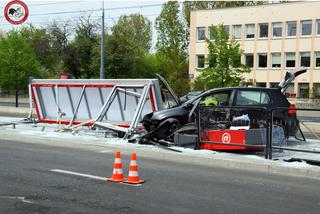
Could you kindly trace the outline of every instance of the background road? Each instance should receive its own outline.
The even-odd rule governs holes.
[[[16,103],[14,102],[2,102],[1,100],[0,105],[0,106],[13,107],[17,106],[16,105]],[[29,107],[29,103],[19,103],[18,105],[19,107],[23,107],[24,108]]]
[[[95,180],[72,175],[60,174],[49,170],[54,169],[60,169],[100,176],[111,176],[115,151],[101,149],[83,148],[72,148],[56,147],[40,144],[32,144],[6,141],[0,140],[0,213],[137,213],[269,213],[320,213],[320,181],[303,178],[298,178],[274,175],[270,175],[248,171],[220,168],[209,166],[199,166],[188,163],[183,164],[167,160],[156,160],[152,158],[138,158],[140,178],[146,179],[146,183],[137,187]],[[127,154],[122,156],[125,174],[127,174],[128,164],[130,158]]]

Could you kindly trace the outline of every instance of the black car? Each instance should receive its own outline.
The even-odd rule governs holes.
[[[251,120],[251,127],[261,127],[261,121],[266,121],[268,117],[265,110],[261,108],[269,109],[277,107],[295,108],[294,104],[290,104],[285,95],[285,91],[291,82],[299,75],[306,72],[306,69],[298,69],[287,73],[284,81],[280,83],[278,87],[274,88],[242,87],[238,87],[214,89],[206,91],[179,106],[172,108],[148,114],[144,116],[142,123],[147,132],[149,137],[155,139],[159,140],[163,139],[168,140],[172,140],[172,133],[187,124],[194,122],[194,110],[200,105],[215,105],[233,107],[240,107],[238,108],[228,110],[228,117],[230,121],[234,117],[235,117],[247,114]],[[279,110],[274,112],[274,122],[283,128],[286,137],[295,136],[299,127],[299,122],[296,116],[295,110]]]

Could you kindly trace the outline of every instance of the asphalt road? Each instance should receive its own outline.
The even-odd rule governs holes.
[[[100,149],[103,151],[83,148],[72,148],[56,147],[44,145],[0,141],[0,213],[131,213],[221,213],[280,213],[284,214],[305,213],[320,214],[320,181],[303,178],[270,175],[248,171],[220,168],[210,166],[206,167],[194,165],[187,163],[183,164],[166,160],[156,160],[152,158],[140,158],[138,153],[138,160],[140,177],[147,181],[141,186],[130,186],[122,184],[112,183],[71,175],[57,173],[49,170],[59,169],[105,177],[111,176],[113,165],[114,151]],[[122,159],[126,175],[130,157],[123,154]]]

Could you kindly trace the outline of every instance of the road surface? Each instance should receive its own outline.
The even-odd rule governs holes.
[[[275,213],[289,214],[300,213],[320,214],[320,180],[275,175],[271,175],[249,171],[194,165],[186,160],[185,164],[167,160],[161,160],[152,158],[139,158],[138,152],[139,176],[147,181],[141,186],[131,186],[103,181],[79,176],[60,173],[52,170],[57,169],[103,177],[111,176],[114,158],[114,151],[103,148],[80,147],[74,146],[74,148],[48,146],[44,144],[31,144],[0,140],[0,213],[133,213],[236,213],[266,213],[270,214]],[[122,156],[125,174],[127,174],[129,158],[128,154]]]
[[[16,105],[16,103],[14,102],[8,102],[0,101],[0,106],[15,107]],[[22,102],[18,103],[18,106],[21,107],[29,107],[29,103],[20,103]]]

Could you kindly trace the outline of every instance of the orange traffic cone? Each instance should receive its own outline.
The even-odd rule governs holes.
[[[131,157],[129,172],[128,179],[125,180],[124,183],[135,184],[139,184],[144,183],[144,180],[140,180],[138,173],[138,167],[137,162],[136,153],[133,153]]]
[[[107,181],[116,182],[121,182],[125,180],[123,175],[122,164],[120,152],[116,152],[114,166],[113,173],[112,177],[107,179]]]

